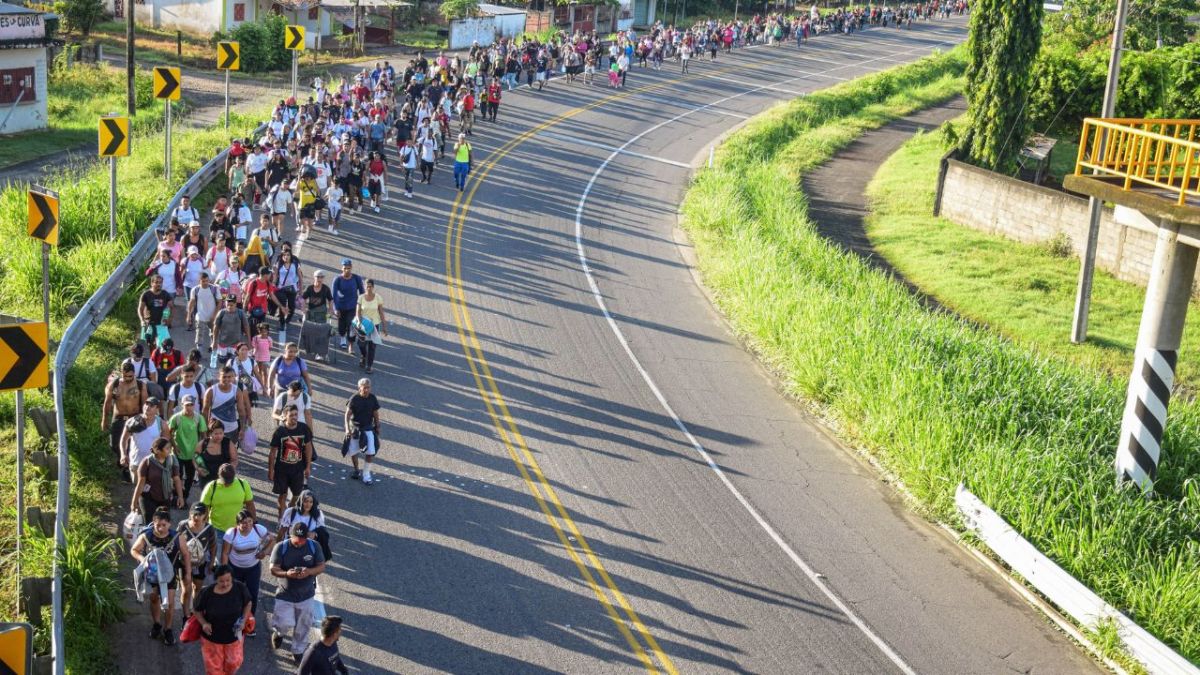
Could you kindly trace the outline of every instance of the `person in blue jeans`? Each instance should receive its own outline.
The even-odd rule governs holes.
[[[471,161],[471,145],[467,142],[465,133],[460,133],[457,141],[454,147],[454,154],[455,160],[453,169],[456,188],[461,192],[465,189],[466,182],[470,171]]]
[[[362,278],[352,272],[352,262],[348,257],[341,260],[342,272],[333,282],[332,287],[334,312],[338,322],[338,331],[341,347],[347,349],[348,353],[353,353],[354,336],[350,329],[357,310],[359,296],[365,292],[365,288]]]

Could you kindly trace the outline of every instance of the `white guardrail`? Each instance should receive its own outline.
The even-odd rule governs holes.
[[[1119,636],[1129,653],[1154,675],[1200,675],[1199,669],[1097,595],[1038,550],[997,514],[960,483],[956,491],[956,503],[966,525],[1012,570],[1020,575],[1050,601],[1080,624],[1092,630],[1105,621],[1114,621]]]
[[[157,249],[156,230],[166,224],[170,214],[179,204],[183,196],[196,194],[212,180],[224,174],[224,164],[228,153],[227,149],[220,152],[188,179],[108,278],[75,315],[63,335],[55,354],[52,380],[58,439],[58,475],[55,534],[56,548],[60,551],[65,550],[69,502],[69,458],[63,396],[67,374],[85,345],[135,279],[139,277],[143,265]],[[59,556],[54,560],[52,593],[52,642],[53,673],[63,675],[65,671],[65,640],[63,614],[63,582]],[[256,138],[265,128],[265,124],[259,126],[253,134]]]

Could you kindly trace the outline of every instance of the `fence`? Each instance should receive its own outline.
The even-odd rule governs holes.
[[[223,150],[191,176],[175,194],[159,217],[154,221],[104,283],[85,303],[66,329],[55,354],[52,386],[54,398],[58,439],[58,475],[55,534],[56,547],[60,552],[65,550],[69,503],[69,457],[63,395],[68,370],[73,366],[84,346],[140,273],[142,264],[152,256],[157,247],[156,230],[166,224],[170,214],[179,204],[183,196],[197,193],[212,180],[224,174],[224,165],[229,150]],[[55,556],[52,595],[52,645],[53,667],[55,675],[63,675],[65,668],[65,642],[63,612],[63,582],[60,556]],[[263,133],[266,125],[260,125],[254,132],[255,137]]]

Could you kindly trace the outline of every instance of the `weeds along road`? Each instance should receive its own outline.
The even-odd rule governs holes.
[[[675,218],[693,158],[718,135],[780,100],[910,60],[965,39],[965,20],[815,39],[802,49],[762,47],[694,62],[692,75],[633,68],[625,91],[553,81],[544,93],[506,93],[497,125],[477,122],[475,167],[466,193],[455,192],[447,159],[410,202],[394,179],[382,214],[351,214],[337,237],[318,230],[299,252],[307,272],[338,269],[341,257],[353,257],[356,272],[375,281],[391,316],[399,316],[377,359],[373,381],[384,408],[384,442],[373,487],[351,480],[339,452],[341,411],[360,374],[345,356],[335,365],[313,364],[319,462],[312,481],[330,525],[334,561],[319,583],[327,609],[346,618],[341,650],[357,672],[583,673],[634,672],[916,673],[1089,672],[1096,667],[1040,616],[933,527],[907,512],[891,490],[779,392],[711,310],[675,240]],[[246,673],[278,672],[287,655],[271,653],[262,630],[246,647]],[[261,447],[244,465],[269,525],[274,525]],[[164,672],[202,672],[195,645],[168,652]],[[272,586],[264,577],[264,610],[270,611]],[[272,428],[260,407],[255,427]]]

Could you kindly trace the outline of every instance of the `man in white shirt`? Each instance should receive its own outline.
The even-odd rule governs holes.
[[[193,222],[199,222],[199,213],[191,204],[189,195],[184,195],[181,199],[179,205],[171,212],[171,217],[176,220],[185,228]]]
[[[199,285],[191,290],[188,300],[188,329],[197,329],[196,345],[210,345],[212,324],[219,306],[219,291],[216,286],[212,285],[209,271],[201,272]]]
[[[280,424],[284,423],[287,409],[291,405],[295,405],[300,419],[311,429],[313,424],[311,411],[312,403],[310,396],[303,391],[301,380],[295,380],[282,392],[274,400],[272,412],[272,417]]]

